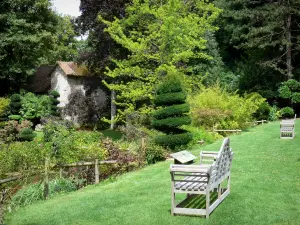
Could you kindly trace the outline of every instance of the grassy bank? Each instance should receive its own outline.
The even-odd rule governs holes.
[[[107,181],[101,184],[87,187],[77,192],[56,197],[44,202],[40,202],[7,214],[6,224],[16,225],[20,224],[24,225],[63,224],[113,224],[168,224],[172,225],[193,224],[231,224],[299,224],[300,218],[300,133],[300,121],[297,121],[296,138],[292,140],[279,140],[279,123],[277,122],[256,127],[239,135],[231,136],[231,145],[235,154],[232,168],[231,193],[219,207],[213,212],[208,220],[203,218],[186,216],[170,216],[170,180],[169,167],[170,161],[161,162],[138,171],[127,173],[112,181]],[[195,147],[192,151],[196,156],[201,150],[218,150],[222,140],[204,147]]]

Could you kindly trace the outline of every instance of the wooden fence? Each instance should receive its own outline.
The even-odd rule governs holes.
[[[79,162],[67,164],[62,164],[51,166],[49,163],[49,159],[45,158],[45,167],[43,172],[44,174],[44,199],[48,198],[49,192],[49,179],[50,169],[56,168],[60,168],[60,176],[62,179],[63,175],[63,168],[72,167],[91,166],[95,166],[95,184],[99,183],[100,179],[100,175],[99,166],[102,165],[117,164],[117,160],[113,160],[101,161],[97,159],[95,161],[91,162]],[[9,196],[8,189],[2,185],[19,180],[23,178],[20,174],[20,176],[16,176],[7,178],[0,180],[0,225],[3,224],[4,209],[4,205],[6,201],[6,199],[10,197]],[[31,175],[35,175],[38,173],[34,173]],[[41,172],[43,171],[38,171]]]
[[[62,179],[63,175],[63,168],[69,167],[73,167],[90,166],[95,166],[95,184],[99,183],[100,173],[99,169],[99,165],[117,164],[117,161],[115,160],[99,161],[97,158],[95,161],[91,162],[76,162],[78,163],[63,164],[57,165],[55,166],[60,168],[60,176]]]

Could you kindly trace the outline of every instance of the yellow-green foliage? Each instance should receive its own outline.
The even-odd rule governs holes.
[[[214,23],[221,11],[212,4],[204,0],[196,1],[168,0],[170,1],[147,1],[135,0],[126,7],[126,17],[119,19],[115,18],[112,22],[104,20],[100,15],[99,19],[107,25],[106,31],[116,43],[127,49],[129,53],[127,58],[123,60],[113,60],[115,66],[113,70],[107,68],[106,76],[110,78],[108,83],[104,82],[110,90],[115,90],[117,93],[116,104],[120,106],[118,113],[122,116],[137,111],[143,114],[149,115],[152,108],[147,103],[153,99],[155,85],[168,73],[180,73],[190,72],[190,68],[187,67],[189,61],[197,59],[206,61],[213,58],[204,51],[206,44],[206,36],[207,32],[216,30]]]
[[[4,114],[8,107],[10,103],[10,100],[7,98],[0,97],[0,116],[2,116]]]
[[[242,97],[235,93],[230,94],[217,85],[209,88],[202,88],[199,93],[188,97],[191,108],[191,113],[193,125],[199,126],[203,126],[210,129],[214,126],[217,128],[228,129],[239,129],[246,128],[251,120],[253,115],[262,103],[266,100],[257,93],[252,93]]]

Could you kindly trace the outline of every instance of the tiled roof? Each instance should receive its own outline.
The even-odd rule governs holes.
[[[85,66],[78,66],[76,63],[72,62],[66,62],[58,61],[57,63],[58,65],[63,71],[67,76],[87,76],[90,74]]]

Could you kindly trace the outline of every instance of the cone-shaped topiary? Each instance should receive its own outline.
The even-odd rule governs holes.
[[[11,114],[18,115],[20,111],[21,107],[21,96],[18,94],[13,94],[10,98],[10,108]]]
[[[18,120],[22,117],[18,114],[20,114],[21,104],[21,96],[18,94],[13,94],[10,98],[10,103],[9,107],[10,111],[9,119],[14,120]]]
[[[188,144],[192,139],[192,134],[187,132],[180,127],[183,125],[187,125],[191,123],[191,119],[188,114],[189,110],[189,106],[186,102],[186,94],[183,89],[182,84],[179,77],[173,74],[166,76],[164,83],[160,84],[157,90],[157,95],[154,100],[155,106],[160,107],[153,114],[152,126],[156,129],[165,133],[167,135],[161,135],[156,138],[156,143],[163,146],[167,146],[174,150],[178,146],[184,146]]]
[[[60,95],[57,91],[53,90],[49,92],[50,99],[51,103],[51,115],[55,116],[59,116],[61,114],[58,111],[58,106],[57,106],[59,103],[58,97],[60,97]]]

